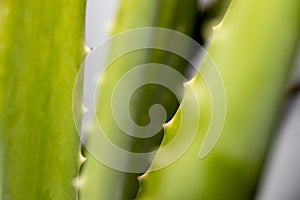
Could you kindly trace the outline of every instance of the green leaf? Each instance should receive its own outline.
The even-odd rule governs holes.
[[[220,139],[210,154],[202,160],[198,158],[200,147],[209,124],[211,110],[210,97],[202,78],[197,75],[189,85],[198,91],[197,95],[201,98],[199,104],[201,111],[197,136],[188,150],[173,164],[163,169],[156,171],[148,172],[140,178],[141,186],[137,199],[162,199],[166,200],[187,199],[194,200],[201,199],[205,200],[230,199],[253,199],[261,167],[275,121],[285,92],[286,80],[292,58],[299,34],[299,14],[300,2],[296,0],[285,1],[281,0],[276,1],[270,0],[263,1],[255,0],[249,1],[233,0],[224,20],[215,28],[212,45],[209,49],[209,54],[218,68],[223,79],[227,97],[227,112],[225,124]],[[178,112],[172,121],[167,125],[162,147],[176,135],[180,121],[181,112]],[[190,98],[191,94],[186,94],[179,111],[192,109],[190,105],[184,102]],[[162,159],[158,153],[150,169],[154,168]],[[205,64],[200,67],[205,71],[207,66]]]
[[[163,131],[161,131],[155,136],[149,139],[134,138],[130,137],[115,124],[111,109],[106,102],[111,102],[110,96],[118,80],[127,72],[131,69],[141,64],[150,63],[160,63],[168,65],[185,74],[187,62],[175,55],[157,50],[144,50],[133,51],[123,56],[122,56],[113,63],[106,72],[101,83],[101,92],[102,96],[99,100],[97,111],[99,112],[99,118],[104,119],[102,125],[105,130],[108,137],[121,148],[133,152],[147,152],[157,148],[162,139]],[[194,32],[197,9],[197,0],[191,0],[184,1],[178,0],[167,0],[163,1],[157,0],[122,0],[119,13],[113,29],[113,34],[136,28],[147,27],[163,27],[179,31],[191,36]],[[140,174],[120,172],[110,168],[100,163],[91,155],[87,153],[87,160],[83,167],[82,179],[84,183],[81,190],[81,199],[135,199],[138,188],[138,183],[137,178]],[[173,94],[165,88],[154,85],[148,85],[135,92],[131,100],[130,109],[134,121],[141,126],[145,126],[149,121],[148,113],[150,105],[157,104],[165,105],[169,121],[178,107],[179,103]],[[110,50],[111,55],[123,47],[124,43],[113,44]],[[159,76],[159,74],[144,74],[141,76]],[[182,46],[188,51],[189,47]],[[111,153],[112,158],[117,156]],[[143,133],[137,133],[142,135]]]
[[[61,0],[44,1],[40,0],[23,0],[17,1],[1,0],[0,5],[0,19],[1,23],[0,36],[0,101],[1,105],[0,120],[0,135],[2,158],[2,199],[19,200],[46,199],[77,199],[76,179],[79,169],[79,138],[75,128],[72,113],[72,93],[75,76],[83,59],[84,53],[83,33],[84,25],[85,1],[77,0],[73,1]]]

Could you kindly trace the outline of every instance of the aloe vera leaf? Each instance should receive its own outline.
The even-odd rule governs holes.
[[[1,146],[3,146],[2,141],[0,138],[0,197],[2,197],[2,153]],[[3,92],[4,91],[0,90],[0,111],[2,108]],[[3,78],[3,70],[1,66],[0,68],[0,80],[4,79]],[[0,19],[0,27],[4,26],[3,25],[3,21],[1,17]],[[0,53],[2,48],[1,43],[0,44]],[[0,1],[0,11],[2,6],[1,2]],[[2,16],[1,10],[0,12],[0,16]]]
[[[218,142],[210,154],[202,160],[198,158],[200,147],[210,119],[209,95],[201,78],[197,76],[190,84],[192,88],[197,89],[197,94],[201,99],[198,105],[202,107],[197,135],[189,149],[175,163],[161,170],[148,172],[139,179],[141,185],[137,199],[163,199],[167,200],[186,199],[215,199],[252,199],[254,194],[261,167],[275,121],[284,95],[287,75],[290,69],[291,60],[299,35],[299,14],[300,2],[296,0],[286,1],[281,0],[277,1],[260,1],[256,0],[250,1],[243,1],[233,0],[223,21],[215,29],[212,44],[209,50],[209,54],[217,66],[223,78],[227,99],[227,113],[224,128]],[[183,103],[191,97],[187,94],[184,99],[179,111],[167,126],[162,146],[169,142],[176,134],[180,121],[180,114],[183,109],[191,109],[188,104]],[[155,167],[160,161],[158,153],[150,169]],[[206,66],[202,65],[203,71]]]
[[[75,184],[79,169],[80,141],[74,125],[72,113],[72,93],[75,76],[85,54],[83,40],[85,1],[77,0],[73,1],[59,0],[48,1],[36,0],[24,0],[16,1],[2,0],[0,8],[1,29],[0,34],[0,69],[1,73],[0,90],[4,96],[0,101],[2,103],[0,115],[0,134],[2,157],[2,199],[19,200],[46,199],[77,199],[78,189]]]
[[[161,141],[163,132],[162,131],[154,137],[150,139],[134,139],[128,136],[121,130],[117,127],[111,114],[111,108],[106,104],[112,100],[108,98],[110,96],[114,86],[124,73],[139,64],[154,62],[168,64],[184,74],[186,62],[175,56],[158,50],[144,50],[130,53],[114,62],[105,76],[110,78],[103,82],[102,91],[103,97],[99,102],[97,110],[101,111],[102,115],[107,123],[102,126],[107,129],[106,133],[111,140],[119,146],[124,149],[135,152],[146,152],[158,146]],[[177,30],[189,35],[194,34],[194,25],[197,9],[197,2],[194,0],[183,1],[175,0],[169,0],[165,1],[153,0],[142,1],[136,0],[124,0],[121,2],[119,14],[114,25],[112,33],[115,34],[135,28],[154,26],[162,27]],[[83,167],[82,180],[84,182],[80,191],[80,196],[84,199],[135,199],[138,186],[137,176],[141,174],[138,174],[121,172],[111,169],[100,163],[87,152],[87,160]],[[147,124],[149,107],[154,103],[164,104],[168,113],[168,118],[170,119],[178,107],[179,103],[169,91],[161,87],[150,85],[141,89],[135,96],[131,107],[132,115],[136,123],[143,125]],[[111,47],[110,52],[113,52],[125,44],[117,44]]]
[[[2,152],[0,147],[0,197],[2,197],[2,160],[1,162]],[[0,142],[1,147],[2,145],[0,140]]]

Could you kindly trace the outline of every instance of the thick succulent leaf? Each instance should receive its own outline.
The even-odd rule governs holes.
[[[106,102],[111,102],[111,94],[117,82],[126,72],[140,64],[151,63],[161,63],[169,65],[184,74],[185,73],[187,62],[175,55],[157,50],[142,50],[129,53],[121,57],[113,63],[105,73],[100,88],[102,96],[99,100],[98,109],[100,115],[99,119],[104,119],[102,125],[105,132],[111,140],[121,148],[134,152],[147,152],[156,148],[161,142],[163,131],[149,139],[143,139],[130,137],[116,125],[111,109]],[[197,4],[196,0],[189,0],[185,1],[177,0],[168,0],[164,1],[156,0],[147,0],[143,1],[137,0],[124,0],[121,2],[119,14],[113,28],[113,34],[136,28],[147,27],[162,27],[180,31],[188,35],[192,36],[194,32],[194,23],[196,18],[197,8]],[[82,179],[84,183],[81,190],[81,195],[82,199],[135,199],[138,186],[137,176],[141,174],[120,172],[105,166],[99,162],[87,153],[87,160],[83,167]],[[154,85],[149,85],[140,89],[135,93],[130,107],[134,122],[144,127],[148,123],[149,117],[148,115],[149,107],[155,103],[163,105],[166,109],[169,120],[177,110],[179,103],[172,93],[165,88]],[[110,50],[112,54],[124,45],[124,43],[113,44]],[[142,76],[152,76],[147,73]],[[113,157],[117,155],[110,154]],[[154,77],[160,74],[155,74]],[[89,140],[89,135],[86,139]],[[137,133],[142,135],[143,133]]]
[[[77,199],[77,189],[75,182],[79,169],[79,138],[75,128],[72,113],[72,93],[75,76],[84,56],[83,32],[85,5],[85,0],[77,0],[73,1],[59,0],[44,1],[40,0],[22,0],[18,1],[2,0],[0,4],[0,19],[1,23],[0,34],[0,89],[1,93],[0,130],[1,151],[3,156],[1,161],[2,179],[2,192],[1,199],[24,200],[41,199],[45,200],[49,199]]]
[[[285,90],[286,80],[299,32],[299,16],[300,2],[296,0],[285,1],[281,0],[251,1],[233,0],[224,20],[215,28],[212,44],[209,50],[209,54],[218,68],[223,79],[227,97],[227,113],[224,128],[218,142],[210,154],[202,160],[198,158],[200,148],[210,120],[210,98],[205,85],[201,77],[197,76],[189,84],[197,93],[200,99],[201,115],[197,136],[188,150],[173,164],[161,170],[148,172],[140,178],[141,186],[137,199],[162,199],[166,200],[183,199],[195,200],[200,199],[206,200],[229,199],[252,199],[254,194],[261,167],[272,130]],[[170,123],[166,126],[165,135],[162,146],[166,145],[177,134],[182,110],[192,109],[190,104],[186,103],[191,95],[187,93],[178,112]],[[154,169],[162,160],[158,152],[150,169]],[[205,70],[205,64],[200,67]],[[186,129],[186,134],[190,130]]]

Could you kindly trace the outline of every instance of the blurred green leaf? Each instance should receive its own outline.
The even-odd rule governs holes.
[[[217,144],[211,153],[205,158],[201,160],[197,156],[210,120],[210,97],[202,78],[198,76],[189,84],[195,89],[199,90],[198,94],[201,99],[199,103],[201,110],[198,133],[191,147],[173,164],[163,169],[148,173],[140,178],[141,184],[138,199],[154,199],[175,200],[187,199],[194,200],[201,199],[205,200],[232,199],[253,199],[261,167],[275,121],[285,93],[286,80],[299,35],[299,16],[300,2],[296,0],[261,1],[257,0],[249,1],[233,0],[224,20],[215,28],[212,45],[209,49],[209,54],[217,66],[223,78],[227,97],[227,116],[222,134]],[[189,104],[184,103],[190,97],[187,93],[179,110],[171,123],[167,126],[163,146],[175,136],[180,122],[180,110],[191,109]],[[158,153],[151,167],[155,167],[161,160]],[[207,65],[203,64],[200,69],[206,70]]]
[[[161,63],[173,67],[185,75],[187,63],[178,56],[158,50],[146,50],[142,50],[131,52],[117,59],[109,68],[105,73],[101,86],[102,88],[101,92],[102,96],[98,104],[98,110],[103,120],[102,126],[111,140],[120,147],[131,152],[148,152],[158,147],[161,142],[163,133],[162,129],[157,135],[148,139],[130,137],[116,125],[112,113],[110,106],[107,106],[107,102],[111,102],[110,97],[115,85],[122,75],[131,69],[141,64],[150,63]],[[178,0],[146,0],[142,1],[138,0],[122,0],[119,12],[113,28],[113,35],[131,29],[145,27],[160,27],[167,28],[179,31],[193,37],[197,10],[197,0],[191,0],[184,1]],[[137,176],[142,174],[137,174],[120,172],[105,166],[97,161],[92,155],[87,153],[87,160],[84,166],[82,176],[84,183],[81,190],[81,195],[82,199],[135,199],[138,188]],[[148,122],[149,118],[148,114],[150,106],[154,104],[162,104],[166,109],[169,120],[177,110],[179,103],[173,94],[165,88],[154,85],[146,85],[134,94],[131,102],[130,109],[134,121],[141,126],[145,126]],[[119,43],[114,45],[109,49],[111,55],[125,44],[124,43]],[[183,45],[183,50],[189,51],[189,46]],[[159,74],[150,75],[144,74],[141,76],[159,76]],[[141,135],[146,133],[137,133]],[[112,154],[112,157],[117,156]]]

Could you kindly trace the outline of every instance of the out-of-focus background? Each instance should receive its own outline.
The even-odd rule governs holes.
[[[300,200],[300,161],[299,157],[300,153],[300,125],[299,121],[300,117],[300,95],[299,91],[300,77],[300,44],[298,44],[298,49],[295,56],[294,67],[291,72],[290,83],[287,89],[290,91],[288,97],[283,113],[278,122],[278,127],[274,138],[270,145],[270,149],[265,164],[256,199],[261,200]],[[93,48],[105,40],[109,38],[109,33],[113,23],[119,4],[119,0],[88,0],[87,6],[85,36],[86,38],[86,43],[89,48]],[[198,2],[201,4],[209,4],[212,0],[203,0]],[[87,94],[84,96],[92,96]]]

